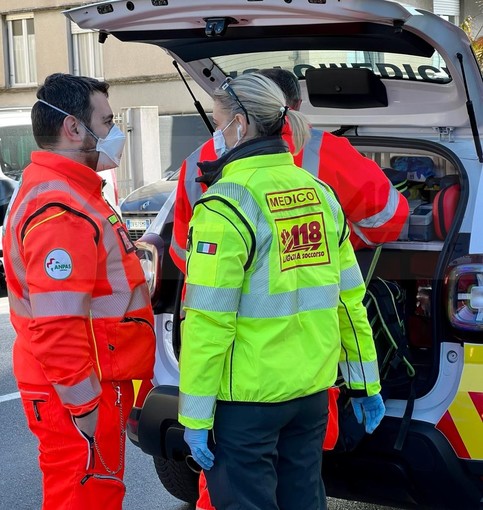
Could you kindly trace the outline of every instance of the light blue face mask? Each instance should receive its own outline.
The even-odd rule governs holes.
[[[223,130],[218,129],[213,132],[213,136],[214,148],[218,158],[222,157],[229,150],[226,145],[226,141],[223,134],[226,129],[235,121],[234,117],[227,125]],[[239,143],[243,137],[241,135],[241,125],[239,125],[237,129],[237,141],[232,149],[236,147]]]
[[[81,123],[88,132],[93,136],[96,141],[96,148],[91,150],[73,149],[85,152],[96,151],[99,153],[96,169],[97,172],[104,170],[111,169],[119,166],[126,138],[124,134],[116,124],[112,126],[106,138],[101,138],[95,135],[85,124]],[[40,102],[67,116],[71,115],[63,110],[39,98],[39,102]]]

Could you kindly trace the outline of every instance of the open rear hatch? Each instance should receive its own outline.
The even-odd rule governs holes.
[[[316,124],[317,117],[323,117],[325,125],[392,126],[396,117],[398,126],[470,128],[470,116],[474,117],[474,129],[482,125],[481,77],[468,40],[460,30],[432,14],[393,2],[377,0],[358,1],[354,0],[280,4],[280,1],[248,2],[244,0],[218,0],[207,3],[200,0],[193,0],[187,5],[183,0],[113,0],[67,10],[66,15],[81,27],[100,30],[104,36],[110,33],[122,41],[146,42],[165,48],[208,93],[219,85],[227,74],[234,74],[258,68],[279,66],[292,69],[301,77],[308,69],[330,67],[368,68],[382,80],[387,92],[388,105],[368,108],[343,108],[343,101],[336,107],[316,107],[307,102],[305,111]],[[473,100],[474,115],[467,108],[467,100]]]

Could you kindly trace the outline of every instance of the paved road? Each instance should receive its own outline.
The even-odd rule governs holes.
[[[7,297],[0,297],[0,474],[0,510],[38,510],[41,505],[41,478],[37,463],[37,448],[36,441],[27,428],[21,407],[14,378],[12,374],[11,351],[14,335],[8,317],[8,308]],[[151,458],[144,454],[128,441],[125,479],[127,491],[123,510],[191,510],[190,506],[174,498],[166,492],[158,480]],[[365,504],[331,499],[329,503],[329,510],[374,510],[383,508]]]

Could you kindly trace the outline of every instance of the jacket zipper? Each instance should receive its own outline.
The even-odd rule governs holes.
[[[37,421],[42,421],[40,413],[38,408],[38,404],[41,403],[45,403],[46,401],[47,400],[38,399],[34,399],[36,400],[32,400],[33,410]]]
[[[124,482],[119,478],[111,475],[91,474],[86,474],[82,479],[80,483],[83,485],[91,478],[103,480],[101,479],[116,481],[124,485]]]
[[[124,317],[121,321],[121,323],[129,322],[144,323],[148,325],[155,334],[154,328],[151,323],[147,320],[142,318],[134,317]]]
[[[100,365],[97,344],[94,330],[93,326],[92,313],[91,311],[89,314],[89,322],[90,324],[93,341],[94,349],[95,350],[96,362],[98,370],[99,376],[99,381],[102,381],[102,371]]]

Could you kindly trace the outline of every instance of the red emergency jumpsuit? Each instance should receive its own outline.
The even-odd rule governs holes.
[[[14,369],[29,427],[39,440],[39,461],[43,476],[43,510],[121,510],[125,488],[122,480],[124,469],[125,423],[133,402],[132,379],[152,378],[155,342],[152,311],[144,275],[124,225],[102,196],[102,179],[92,169],[59,155],[47,152],[33,152],[31,164],[25,169],[20,186],[9,211],[3,240],[11,319],[16,335],[13,351]],[[76,427],[73,417],[88,413],[97,407],[99,414],[94,438],[89,439]]]
[[[351,241],[355,250],[395,240],[397,239],[409,214],[409,208],[406,198],[395,189],[377,164],[359,153],[347,139],[335,136],[330,133],[312,129],[310,140],[303,150],[294,156],[294,162],[328,184],[334,189],[351,228]],[[184,274],[185,270],[185,257],[188,228],[194,205],[206,189],[206,185],[194,181],[201,173],[197,163],[217,159],[212,139],[210,139],[187,158],[182,164],[177,188],[174,215],[173,234],[169,253],[177,266]],[[324,449],[333,449],[338,435],[336,392],[332,388],[329,405],[329,420]],[[196,510],[215,510],[211,503],[204,474],[201,472],[199,483],[200,496],[196,506]],[[294,148],[291,130],[287,122],[282,135],[293,154]]]

